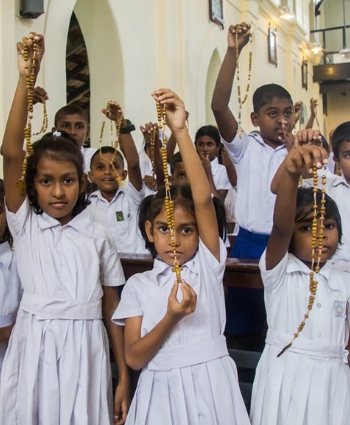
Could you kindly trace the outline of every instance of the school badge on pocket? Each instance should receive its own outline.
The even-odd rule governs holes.
[[[334,314],[336,318],[345,318],[346,310],[346,306],[345,301],[334,301],[333,306]]]
[[[116,214],[116,218],[118,222],[123,221],[124,221],[124,216],[123,211],[117,211]]]

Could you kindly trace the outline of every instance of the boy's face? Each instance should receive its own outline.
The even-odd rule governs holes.
[[[288,99],[274,97],[271,101],[260,108],[258,112],[253,112],[251,115],[252,124],[256,127],[260,127],[260,134],[266,144],[272,147],[275,147],[285,142],[284,133],[291,133],[294,123],[293,103]],[[284,129],[282,129],[282,124],[284,125]]]
[[[102,196],[109,201],[111,201],[118,189],[119,185],[117,178],[117,174],[122,180],[126,180],[127,172],[124,168],[122,158],[118,154],[113,158],[113,153],[104,153],[106,154],[96,155],[91,165],[91,170],[89,173],[89,178],[92,183],[96,184],[97,188],[101,191]],[[112,164],[112,159],[113,161],[113,167]]]
[[[179,185],[189,184],[185,169],[184,164],[183,162],[177,162],[175,165],[175,169],[173,174],[172,177],[172,184],[181,186]]]
[[[342,171],[343,174],[348,184],[350,184],[350,140],[348,141],[344,141],[340,144],[339,149],[339,158],[334,158],[337,165]]]
[[[203,155],[211,161],[217,157],[219,148],[216,144],[215,140],[211,137],[206,135],[205,136],[201,136],[196,140],[195,145],[198,152],[198,153]]]
[[[70,115],[62,115],[57,123],[57,127],[54,129],[66,131],[71,136],[75,139],[79,146],[82,147],[88,135],[88,124],[82,116],[78,114],[74,114]]]

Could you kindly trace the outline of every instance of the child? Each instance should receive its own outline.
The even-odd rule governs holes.
[[[350,215],[350,131],[350,121],[343,123],[336,128],[332,137],[334,160],[338,168],[342,171],[342,175],[340,176],[328,173],[326,181],[326,190],[329,195],[336,203],[339,209],[340,214],[343,220],[342,224],[343,228],[343,239],[340,247],[332,259],[333,262],[338,261],[345,261],[350,262],[350,223],[348,219]],[[312,184],[312,178],[310,181],[304,183]],[[316,135],[319,132],[315,131]]]
[[[88,115],[85,110],[78,106],[79,105],[70,104],[59,109],[55,114],[53,131],[58,130],[63,130],[76,140],[84,156],[84,171],[88,173],[92,156],[97,150],[93,148],[84,148],[83,146],[89,134],[89,120]]]
[[[12,237],[7,225],[4,201],[4,184],[2,179],[0,179],[0,376],[3,361],[8,344],[8,341],[14,324],[21,295],[21,285],[17,270],[16,256],[13,250],[13,242]]]
[[[33,61],[33,39],[37,43],[35,77],[39,71],[44,51],[43,35],[31,34],[22,41],[27,43],[28,61],[24,57],[24,48],[21,42],[17,44],[19,80],[7,124],[2,146],[4,166],[7,218],[14,240],[18,257],[18,269],[24,291],[4,362],[1,380],[0,405],[0,424],[48,424],[53,422],[63,424],[112,424],[113,420],[108,338],[101,318],[104,318],[118,367],[119,383],[115,398],[115,422],[124,423],[128,406],[128,374],[123,353],[123,331],[109,320],[119,301],[116,286],[124,284],[124,276],[114,243],[103,226],[91,221],[86,207],[87,199],[85,191],[86,177],[83,172],[83,158],[80,148],[70,136],[47,135],[33,145],[33,154],[28,159],[25,175],[26,193],[20,193],[16,184],[22,175],[23,151],[23,131],[27,116],[27,99],[26,74],[31,72]]]
[[[314,193],[312,188],[298,188],[301,171],[305,167],[309,172],[314,162],[319,170],[327,161],[327,152],[321,147],[309,144],[301,147],[294,147],[289,153],[283,165],[283,170],[277,191],[272,232],[266,250],[260,260],[260,267],[265,290],[265,300],[269,327],[265,348],[257,368],[253,389],[251,415],[252,425],[313,425],[348,424],[350,416],[350,375],[346,347],[349,335],[349,324],[347,316],[348,305],[350,298],[349,273],[333,266],[329,260],[336,251],[341,240],[341,220],[335,201],[325,195],[325,212],[323,221],[319,209],[316,213],[317,220],[314,234],[313,225],[314,203],[319,208],[323,197],[321,191]],[[312,244],[321,239],[322,243],[321,253],[316,249],[315,264],[319,261],[320,271],[310,275],[312,268]],[[314,302],[310,298],[315,288],[310,281],[311,277],[318,282]]]
[[[115,242],[119,252],[128,253],[146,253],[145,246],[137,225],[139,205],[143,198],[145,189],[143,183],[139,163],[139,157],[131,133],[127,134],[120,134],[119,140],[120,144],[120,148],[124,155],[128,166],[128,172],[124,167],[124,159],[121,153],[112,147],[105,146],[96,151],[91,160],[91,170],[89,174],[90,181],[97,186],[98,190],[91,194],[90,198],[91,204],[87,207],[93,220],[101,223],[107,225],[110,232]],[[120,106],[114,102],[110,102],[109,107],[109,111],[104,110],[108,118],[114,120],[118,120],[118,115],[122,113]],[[125,188],[120,185],[120,182],[125,180],[128,174],[129,180]]]
[[[202,161],[210,186],[212,194],[223,202],[224,202],[228,192],[232,187],[229,180],[225,166],[219,164],[218,157],[220,146],[221,144],[219,132],[215,126],[207,125],[198,129],[195,136],[195,145],[198,153]]]
[[[174,204],[174,232],[178,260],[183,269],[181,284],[177,283],[175,275],[172,271],[174,260],[164,203],[164,192],[145,198],[140,209],[140,229],[155,259],[153,271],[135,275],[127,282],[123,291],[122,300],[113,317],[114,322],[125,324],[126,359],[130,367],[142,370],[126,424],[198,424],[209,425],[248,424],[249,420],[239,389],[235,365],[228,355],[223,331],[225,319],[224,314],[224,300],[222,279],[225,268],[226,250],[219,238],[219,232],[208,180],[188,133],[185,122],[185,111],[183,103],[176,94],[166,88],[153,92],[153,97],[166,107],[168,125],[180,149],[191,188],[187,185],[171,187]]]
[[[234,243],[230,256],[238,258],[259,258],[266,246],[272,226],[272,216],[275,197],[270,191],[270,185],[273,177],[294,141],[291,132],[294,124],[293,101],[287,90],[276,84],[269,84],[259,87],[253,95],[253,104],[254,110],[251,114],[252,125],[261,129],[259,134],[253,132],[248,134],[238,128],[237,120],[229,108],[229,104],[236,67],[236,49],[240,53],[249,40],[250,34],[250,25],[243,23],[239,25],[230,26],[228,33],[228,48],[218,75],[212,99],[212,108],[223,142],[237,171],[237,199],[235,203],[235,216],[239,231]],[[262,289],[229,288],[227,296],[227,333],[242,338],[250,340],[254,336],[259,344],[259,335],[264,331],[265,317]]]

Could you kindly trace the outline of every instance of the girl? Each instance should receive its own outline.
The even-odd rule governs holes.
[[[198,129],[195,136],[195,145],[202,162],[208,178],[212,194],[224,202],[227,195],[228,190],[233,189],[228,177],[226,167],[219,163],[218,157],[221,144],[221,140],[219,132],[217,128],[211,125],[207,125]]]
[[[6,127],[2,148],[4,163],[6,202],[9,226],[17,248],[19,273],[24,290],[14,328],[4,362],[0,396],[0,423],[25,425],[44,424],[109,424],[113,422],[108,339],[102,320],[104,318],[118,366],[120,380],[115,399],[115,423],[124,423],[128,402],[127,366],[123,360],[123,340],[122,329],[114,325],[110,319],[118,303],[118,296],[116,286],[124,283],[124,277],[114,244],[105,228],[91,221],[86,209],[87,199],[85,189],[86,177],[83,171],[83,155],[73,139],[49,134],[33,145],[33,154],[28,160],[25,176],[26,193],[21,194],[16,185],[22,174],[23,152],[23,129],[26,123],[27,109],[26,65],[30,73],[33,62],[33,41],[37,44],[35,72],[39,70],[44,51],[44,41],[41,35],[30,34],[24,41],[28,45],[29,59],[24,60],[22,43],[17,43],[19,74],[19,80]]]
[[[21,295],[21,285],[17,270],[17,263],[15,254],[12,247],[13,243],[12,237],[7,225],[4,201],[4,182],[0,178],[0,375],[1,373],[2,365],[11,332],[14,324]]]
[[[319,425],[348,424],[350,419],[350,375],[346,347],[349,335],[347,312],[350,296],[349,273],[332,264],[329,260],[337,250],[342,236],[340,215],[334,201],[326,195],[324,220],[318,213],[316,235],[312,222],[315,204],[321,205],[322,194],[316,191],[316,204],[312,188],[298,188],[299,179],[303,168],[309,172],[314,162],[319,170],[327,161],[327,152],[321,147],[308,144],[301,147],[293,147],[283,163],[278,184],[272,232],[267,247],[260,260],[261,273],[265,289],[265,302],[269,329],[264,350],[257,369],[253,388],[251,418],[253,425]],[[316,249],[316,262],[319,256],[320,271],[313,276],[318,283],[313,305],[310,297],[315,289],[311,281],[313,239],[316,243],[322,237],[322,247],[320,255]],[[319,233],[323,228],[323,237]]]
[[[219,239],[219,231],[207,177],[186,129],[184,104],[175,93],[167,89],[161,89],[153,92],[153,97],[166,107],[167,123],[180,149],[191,188],[185,185],[177,188],[171,187],[174,204],[174,229],[177,258],[182,268],[182,283],[177,283],[173,270],[174,258],[164,202],[164,192],[145,199],[141,205],[139,223],[142,234],[155,259],[153,270],[133,276],[127,283],[120,303],[112,319],[117,323],[125,325],[125,350],[127,363],[134,369],[142,369],[138,385],[127,420],[126,424],[159,424],[244,425],[250,423],[239,389],[235,364],[229,357],[223,332],[225,321],[224,297],[222,280],[225,268],[226,252],[223,242]]]

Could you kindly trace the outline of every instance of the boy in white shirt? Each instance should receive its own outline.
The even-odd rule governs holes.
[[[130,133],[122,132],[119,136],[120,148],[126,160],[128,170],[125,169],[123,155],[113,147],[109,146],[102,147],[93,154],[91,161],[91,170],[89,174],[89,180],[99,188],[89,196],[91,203],[88,207],[93,219],[107,226],[116,244],[118,251],[124,253],[146,253],[144,242],[138,229],[138,211],[139,205],[144,196],[144,188],[139,165],[139,156],[133,139]],[[115,103],[110,103],[109,111],[105,111],[107,117],[113,119],[122,113],[119,105]],[[122,185],[128,174],[129,180],[126,186]],[[123,118],[122,130],[128,123]]]

